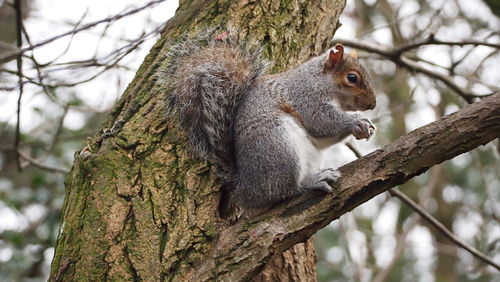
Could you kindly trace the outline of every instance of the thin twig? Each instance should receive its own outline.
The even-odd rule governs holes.
[[[355,280],[359,281],[363,280],[362,279],[363,266],[354,259],[352,253],[351,249],[348,244],[345,251],[348,262],[354,265],[353,270],[353,275],[355,279]],[[346,229],[350,227],[348,226],[344,227],[344,225],[342,222],[344,220],[340,219],[339,218],[338,224],[339,222],[339,228],[341,232],[341,235],[345,241],[348,241],[348,234],[349,230]],[[349,225],[350,224],[345,224],[345,225]],[[345,219],[348,215],[346,215]]]
[[[41,68],[42,67],[36,59],[33,53],[29,56],[35,67],[39,82],[39,86],[41,86],[43,91],[50,99],[54,101],[57,100],[57,99],[43,82],[43,78]],[[29,34],[26,29],[23,23],[21,26],[25,39],[29,46],[33,46]],[[35,83],[35,80],[29,77],[25,76],[27,82],[31,83]]]
[[[428,37],[422,40],[413,42],[396,48],[397,52],[401,54],[407,51],[418,48],[422,46],[429,45],[437,45],[460,46],[471,45],[478,46],[478,45],[485,46],[500,49],[500,44],[496,43],[492,43],[483,41],[475,40],[451,41],[446,41],[440,40],[435,38],[434,34],[430,34]]]
[[[443,10],[444,6],[447,4],[446,1],[443,1],[443,2],[440,6],[429,18],[429,20],[425,27],[418,29],[418,26],[415,26],[415,27],[418,31],[412,36],[412,40],[421,36],[426,32],[430,32],[428,31],[432,30],[432,25],[437,23],[438,21],[437,17],[440,15]],[[419,15],[419,13],[415,13],[415,15]]]
[[[396,189],[392,189],[388,191],[392,196],[394,196],[398,198],[413,209],[416,212],[436,228],[445,236],[453,242],[467,251],[477,258],[490,265],[494,267],[498,270],[500,270],[500,265],[487,256],[464,241],[456,236],[440,222],[425,210],[403,193]]]
[[[408,224],[406,229],[402,231],[396,243],[396,246],[393,257],[387,266],[379,272],[377,274],[373,280],[373,282],[381,282],[385,281],[391,270],[394,266],[401,255],[402,255],[406,245],[406,239],[412,229],[419,223],[421,218],[416,213],[412,213]],[[423,205],[429,200],[439,184],[442,173],[442,165],[438,165],[434,167],[433,166],[430,178],[428,184],[419,200],[419,204]]]
[[[357,148],[355,148],[353,144],[350,142],[345,142],[345,145],[354,153],[357,158],[361,158],[362,156],[362,155]]]
[[[358,159],[362,157],[363,156],[359,150],[354,147],[354,145],[350,142],[345,142],[344,145],[346,145],[349,150],[351,150]]]
[[[426,75],[432,78],[439,80],[458,94],[462,97],[469,103],[473,103],[473,98],[478,97],[478,95],[471,94],[471,93],[457,85],[454,81],[447,76],[438,72],[433,71],[429,69],[423,67],[419,65],[415,62],[401,55],[400,61],[400,65],[402,65],[408,69],[412,71],[418,72]]]
[[[87,78],[74,82],[48,83],[44,83],[38,63],[31,57],[38,75],[38,82],[33,78],[25,76],[24,77],[29,83],[43,87],[45,93],[53,100],[58,99],[53,95],[49,93],[51,92],[46,90],[49,88],[66,87],[73,87],[77,85],[83,84],[93,80],[103,74],[110,69],[115,68],[125,68],[119,64],[120,61],[139,47],[147,39],[158,34],[163,29],[163,25],[160,25],[148,33],[143,34],[139,37],[131,41],[131,43],[114,50],[102,58],[99,58],[104,62],[99,62],[97,59],[72,62],[69,63],[82,64],[82,65],[71,66],[70,68],[97,67],[103,67],[101,70]],[[68,66],[63,68],[51,69],[45,71],[45,73],[64,70],[69,70]],[[2,71],[12,73],[12,71],[7,69],[0,69]],[[59,104],[64,107],[64,103],[56,102]]]
[[[17,154],[20,142],[20,123],[21,103],[23,92],[23,82],[22,61],[22,57],[20,53],[16,58],[17,62],[17,69],[19,88],[19,94],[17,102],[17,111],[16,128],[14,146],[16,154],[16,161],[18,170],[21,171],[22,169],[20,157],[18,153]],[[15,5],[16,19],[16,27],[17,45],[18,49],[22,47],[22,23],[21,0],[15,0],[14,7]]]
[[[122,18],[139,12],[151,6],[161,3],[166,0],[156,0],[148,3],[140,7],[136,8],[124,13],[118,14],[114,16],[109,17],[84,25],[79,28],[71,30],[50,38],[42,41],[34,45],[23,48],[19,51],[7,55],[0,58],[0,63],[6,62],[11,60],[19,56],[20,56],[26,52],[47,44],[51,42],[67,36],[69,35],[73,35],[84,30],[94,27],[103,23],[114,21],[118,20]]]
[[[85,18],[87,16],[88,12],[88,6],[87,8],[80,18],[75,24],[74,26],[68,42],[66,45],[65,49],[57,56],[48,62],[44,63],[45,64],[40,64],[40,67],[44,67],[52,64],[63,56],[69,51],[75,37],[76,33],[75,31]],[[35,47],[29,46],[33,48]]]
[[[372,282],[381,282],[386,281],[387,276],[389,275],[392,268],[395,264],[397,260],[403,253],[405,249],[406,245],[406,239],[409,234],[413,229],[419,222],[419,218],[413,213],[409,220],[409,224],[406,227],[398,237],[395,248],[393,252],[393,256],[391,260],[387,266],[383,269],[377,273],[377,275],[373,278]]]
[[[49,148],[47,151],[47,156],[51,154],[54,150],[59,140],[60,135],[62,131],[64,123],[64,120],[69,110],[70,106],[68,103],[67,105],[63,107],[63,113],[62,113],[60,118],[59,119],[58,124],[51,143]]]
[[[69,169],[63,168],[55,167],[48,165],[45,164],[38,160],[31,157],[27,154],[23,152],[20,149],[16,152],[26,161],[30,164],[41,169],[52,172],[56,172],[65,174],[69,172]]]

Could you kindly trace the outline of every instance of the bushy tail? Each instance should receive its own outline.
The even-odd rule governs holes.
[[[216,164],[220,177],[227,182],[233,182],[235,178],[234,123],[236,113],[242,97],[252,88],[256,80],[266,71],[268,63],[260,58],[260,49],[236,44],[234,38],[216,38],[210,39],[206,36],[187,37],[173,48],[167,59],[172,61],[168,64],[174,68],[168,70],[174,82],[174,89],[168,98],[168,112],[179,119],[180,124],[188,131],[190,144],[193,150],[202,157],[207,158]],[[225,37],[226,33],[221,36]]]

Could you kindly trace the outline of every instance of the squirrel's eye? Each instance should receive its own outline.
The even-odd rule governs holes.
[[[358,82],[358,78],[356,74],[350,73],[348,75],[347,73],[347,78],[349,82],[353,83],[357,83]]]

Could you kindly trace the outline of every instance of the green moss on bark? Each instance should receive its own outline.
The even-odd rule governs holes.
[[[241,40],[260,40],[264,46],[267,55],[275,61],[274,70],[282,70],[322,51],[333,35],[344,1],[299,1],[295,0],[273,1],[195,1],[183,1],[174,18],[168,22],[162,36],[151,50],[104,125],[103,130],[91,139],[86,147],[76,155],[74,166],[67,179],[63,221],[49,279],[54,281],[151,280],[186,280],[192,269],[210,253],[221,226],[225,224],[218,216],[220,186],[210,165],[193,157],[185,147],[185,136],[175,125],[165,119],[164,101],[171,88],[168,79],[159,79],[159,71],[168,67],[169,62],[163,58],[170,46],[181,34],[208,26],[221,27],[228,23],[238,30]]]

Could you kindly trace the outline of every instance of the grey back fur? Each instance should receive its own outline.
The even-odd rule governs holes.
[[[204,32],[204,35],[187,36],[173,47],[167,57],[172,61],[168,66],[172,66],[167,72],[174,82],[174,91],[168,96],[167,107],[168,114],[178,118],[181,126],[188,130],[190,147],[203,158],[207,158],[217,165],[219,176],[226,182],[234,182],[235,178],[234,127],[235,116],[241,100],[244,95],[267,70],[268,62],[260,58],[260,49],[252,46],[236,43],[236,39],[231,36],[223,40],[216,40],[212,32]]]

